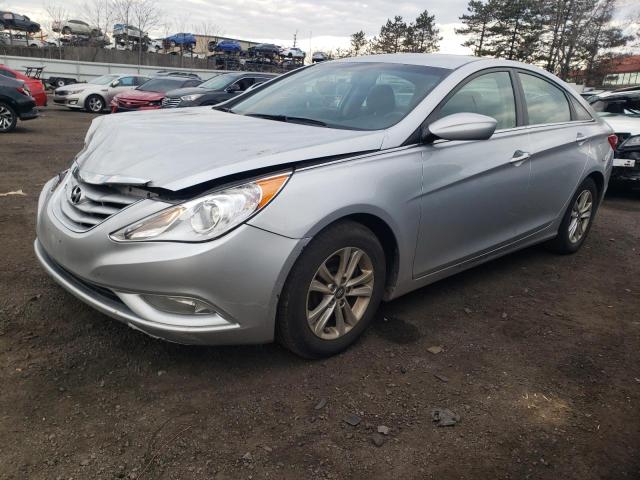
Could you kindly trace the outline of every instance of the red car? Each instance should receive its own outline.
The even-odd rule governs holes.
[[[31,78],[0,63],[0,75],[11,78],[23,81],[30,91],[31,95],[36,101],[36,106],[40,107],[47,106],[47,97],[44,85],[40,80]]]
[[[198,86],[202,81],[198,79],[179,77],[167,77],[155,77],[134,89],[123,92],[115,96],[111,102],[111,109],[112,113],[119,112],[160,109],[162,101],[168,91],[183,88]]]

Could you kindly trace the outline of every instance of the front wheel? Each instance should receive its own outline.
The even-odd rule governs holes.
[[[5,103],[0,102],[0,133],[7,133],[11,131],[16,127],[17,121],[17,115],[14,109],[9,105]]]
[[[311,241],[295,264],[284,287],[279,303],[276,336],[280,343],[298,355],[308,358],[319,358],[334,355],[345,349],[359,337],[371,321],[380,303],[384,289],[386,266],[384,252],[376,236],[366,227],[356,222],[345,221],[328,228]]]
[[[98,95],[91,95],[86,99],[85,104],[85,110],[91,113],[98,113],[102,112],[105,106],[105,102],[104,102],[103,98]]]
[[[549,249],[557,253],[564,254],[571,254],[578,251],[586,239],[591,228],[597,208],[599,196],[597,187],[595,183],[591,178],[586,178],[578,188],[571,200],[560,225],[557,236],[546,244]]]

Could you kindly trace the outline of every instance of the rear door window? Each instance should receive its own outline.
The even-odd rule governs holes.
[[[578,100],[573,97],[570,97],[573,107],[575,114],[574,120],[579,120],[577,121],[586,120],[591,120],[592,118],[591,114],[582,105]]]
[[[120,79],[119,84],[118,86],[125,87],[129,87],[134,86],[136,85],[134,77],[124,77]]]
[[[465,84],[440,108],[439,118],[456,113],[475,113],[489,116],[497,121],[497,130],[516,127],[516,104],[510,74],[506,72],[493,72],[476,77]]]
[[[523,73],[519,73],[520,79],[522,84],[528,116],[528,123],[532,125],[554,123],[567,122],[571,121],[571,112],[568,101],[563,91],[549,82],[539,77],[532,75]]]

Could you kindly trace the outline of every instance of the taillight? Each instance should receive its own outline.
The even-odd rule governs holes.
[[[615,152],[618,142],[618,136],[614,134],[612,134],[608,136],[608,141],[613,151],[614,150]]]

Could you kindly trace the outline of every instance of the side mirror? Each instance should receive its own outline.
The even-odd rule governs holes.
[[[116,87],[120,84],[119,80],[115,80],[111,82],[110,86],[114,88]]]
[[[450,140],[470,141],[477,140],[487,140],[492,136],[497,126],[497,122],[494,118],[484,115],[473,113],[455,113],[444,117],[437,120],[428,125],[423,134],[423,140],[435,138]]]
[[[225,90],[230,93],[232,92],[236,92],[240,91],[240,87],[238,84],[234,84],[230,86]]]

